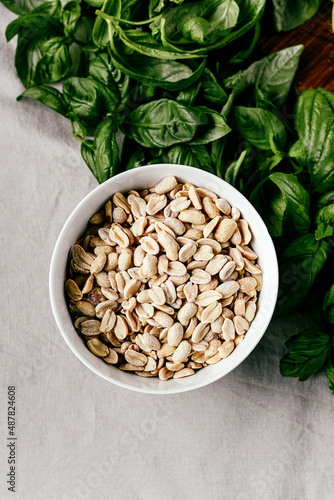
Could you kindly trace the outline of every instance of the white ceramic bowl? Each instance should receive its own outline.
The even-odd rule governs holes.
[[[273,243],[265,225],[258,213],[246,198],[228,183],[209,173],[192,167],[168,164],[159,164],[139,168],[117,175],[97,187],[82,200],[69,217],[59,236],[53,253],[50,270],[50,294],[52,309],[59,329],[68,345],[77,357],[90,369],[103,378],[119,386],[139,392],[159,394],[179,393],[202,387],[219,379],[233,370],[250,354],[265,333],[274,311],[278,290],[278,268],[277,259]],[[167,175],[173,175],[183,182],[190,182],[197,186],[212,190],[238,208],[249,224],[253,234],[252,247],[259,256],[258,261],[263,273],[263,287],[259,296],[257,313],[243,342],[234,350],[230,356],[213,365],[205,367],[190,377],[181,379],[173,379],[163,382],[156,378],[144,378],[128,372],[124,372],[94,356],[88,349],[74,328],[65,300],[64,284],[69,253],[72,245],[83,233],[92,214],[96,213],[116,191],[126,192],[132,189],[141,190],[153,186]]]

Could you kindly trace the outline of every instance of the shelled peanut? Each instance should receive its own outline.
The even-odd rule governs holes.
[[[139,192],[132,190],[125,194],[115,193],[102,210],[91,217],[89,228],[73,248],[65,289],[69,297],[69,307],[74,316],[74,324],[85,340],[91,352],[106,362],[144,377],[158,376],[162,380],[186,377],[207,365],[214,364],[227,357],[243,339],[256,313],[258,293],[262,285],[262,274],[257,261],[258,256],[249,246],[252,236],[248,223],[241,216],[240,211],[211,191],[186,183],[179,183],[175,177],[166,177],[153,188]]]

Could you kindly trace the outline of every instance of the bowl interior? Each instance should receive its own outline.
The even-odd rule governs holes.
[[[164,394],[182,392],[201,387],[223,377],[241,363],[250,353],[258,343],[265,332],[274,311],[278,289],[278,265],[275,251],[271,238],[263,221],[255,209],[241,193],[224,181],[213,175],[201,170],[181,165],[161,164],[143,167],[120,174],[110,179],[96,188],[84,198],[72,213],[65,224],[58,238],[52,258],[50,270],[50,295],[53,312],[59,329],[68,345],[78,358],[90,369],[105,379],[120,386],[140,392]],[[67,263],[70,250],[73,244],[83,233],[91,216],[103,207],[104,203],[117,191],[126,192],[132,189],[139,190],[154,186],[167,175],[173,175],[183,182],[190,182],[197,186],[210,189],[239,209],[242,215],[249,223],[253,236],[251,245],[259,257],[258,261],[263,273],[263,287],[259,295],[257,313],[243,342],[237,346],[230,356],[213,365],[205,367],[189,378],[170,380],[163,382],[156,378],[144,378],[130,373],[124,372],[94,356],[87,348],[75,330],[66,303],[64,289]]]

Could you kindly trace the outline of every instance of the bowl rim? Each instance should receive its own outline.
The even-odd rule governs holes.
[[[66,343],[74,354],[83,364],[97,375],[110,382],[120,387],[140,393],[164,395],[182,393],[201,388],[218,380],[228,374],[240,365],[251,353],[259,343],[266,331],[272,318],[277,300],[279,284],[279,271],[276,251],[271,237],[267,228],[262,218],[250,201],[239,191],[224,180],[209,172],[200,170],[201,174],[205,174],[211,176],[216,180],[228,185],[230,189],[235,190],[247,205],[251,206],[262,223],[268,238],[267,242],[271,248],[267,250],[272,254],[273,262],[273,278],[272,287],[273,293],[271,306],[261,326],[262,332],[257,341],[245,351],[233,366],[228,369],[222,374],[213,375],[210,379],[187,386],[180,386],[175,388],[161,390],[148,387],[138,387],[115,379],[111,376],[106,375],[100,371],[86,359],[81,354],[70,341],[70,336],[63,325],[60,312],[58,309],[58,296],[56,292],[56,286],[58,266],[57,264],[64,236],[72,222],[78,215],[84,205],[100,191],[103,191],[108,184],[112,185],[115,180],[133,174],[133,170],[129,170],[116,175],[97,186],[86,195],[75,207],[66,220],[59,234],[54,247],[50,263],[49,276],[49,293],[52,311],[58,328]],[[198,173],[199,169],[181,164],[161,164],[157,163],[140,167],[140,171],[142,168],[155,170],[158,167],[164,166],[167,170],[170,167],[180,167],[191,173]]]

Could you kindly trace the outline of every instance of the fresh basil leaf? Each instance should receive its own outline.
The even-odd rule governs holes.
[[[94,24],[93,31],[93,40],[96,46],[103,48],[110,42],[110,34],[113,34],[115,23],[110,20],[106,20],[99,16],[97,16]],[[108,15],[112,15],[118,18],[122,17],[121,16],[122,4],[121,0],[105,0],[101,12],[102,12]]]
[[[193,109],[201,112],[207,116],[207,125],[206,123],[203,131],[203,127],[198,127],[198,128],[194,137],[188,144],[195,145],[206,144],[212,142],[221,138],[228,134],[231,130],[229,126],[226,123],[222,115],[211,109],[203,106],[198,106],[193,108]]]
[[[123,57],[115,50],[116,44],[111,52],[110,51],[113,64],[124,73],[146,85],[158,86],[164,89],[171,90],[182,90],[188,87],[198,80],[202,73],[205,67],[205,63],[204,59],[200,64],[195,64],[193,69],[188,65],[177,61],[160,59],[153,57],[142,55],[142,56],[127,54]]]
[[[90,77],[86,78],[72,77],[66,80],[63,85],[63,95],[69,109],[79,120],[85,120],[92,125],[97,124],[100,120],[100,116],[103,112],[103,106],[101,98],[98,93],[95,81]]]
[[[268,229],[272,237],[277,237],[282,236],[283,232],[284,217],[286,212],[286,203],[283,196],[281,191],[275,189],[273,193],[268,187],[266,190],[266,197],[267,209],[265,214],[265,218]]]
[[[81,15],[81,8],[79,4],[75,1],[71,1],[65,5],[63,9],[62,17],[62,21],[64,26],[64,33],[68,36],[76,32]]]
[[[324,300],[323,307],[323,311],[327,313],[328,319],[330,323],[334,324],[334,285],[332,285],[332,286],[326,294]]]
[[[324,299],[323,310],[325,311],[330,308],[334,306],[334,284],[333,284],[326,294]]]
[[[319,223],[317,228],[315,232],[315,236],[316,240],[323,239],[327,238],[333,235],[333,226],[325,223]]]
[[[40,31],[33,32],[28,29],[19,34],[15,57],[15,64],[18,76],[26,88],[40,84],[57,82],[68,74],[71,68],[72,63],[68,46],[63,36],[56,36],[60,29],[56,25],[46,23]]]
[[[326,90],[320,88],[316,90],[312,89],[304,91],[298,99],[296,110],[295,127],[299,136],[298,147],[296,145],[292,156],[298,160],[301,159],[301,165],[307,164],[308,170],[311,176],[312,187],[315,193],[324,193],[334,189],[334,157],[333,153],[334,131],[334,95]]]
[[[113,68],[111,64],[107,53],[99,53],[95,58],[90,61],[89,66],[89,72],[90,76],[104,84],[106,87],[111,88],[114,92],[118,92],[118,87],[115,82],[112,74]]]
[[[36,83],[51,83],[56,82],[64,78],[69,72],[71,68],[72,62],[69,51],[69,47],[66,44],[66,37],[52,37],[42,42],[40,45],[42,56],[36,65],[35,76]]]
[[[100,184],[105,181],[117,173],[118,155],[118,148],[114,131],[114,125],[110,119],[104,119],[98,126],[95,132],[93,142],[83,141],[81,149],[81,153],[86,163]]]
[[[284,126],[278,117],[272,113],[266,110],[255,108],[250,108],[239,106],[235,106],[232,119],[232,128],[236,129],[245,139],[258,148],[267,151],[272,150],[274,154],[285,146],[286,136]]]
[[[328,385],[330,390],[333,395],[334,393],[334,368],[332,360],[329,360],[326,365],[325,368]]]
[[[316,207],[318,210],[334,203],[334,191],[329,191],[331,192],[326,193],[320,197],[318,201],[317,202]]]
[[[218,84],[217,80],[211,71],[207,68],[205,68],[204,72],[200,79],[201,83],[201,98],[205,105],[215,107],[221,108],[227,100],[227,95],[223,88]]]
[[[257,22],[252,29],[241,38],[238,39],[230,44],[227,50],[229,54],[230,59],[228,61],[228,65],[235,65],[242,64],[250,56],[254,49],[259,38],[261,30],[261,26],[259,22]],[[230,53],[235,54],[231,57]]]
[[[332,236],[334,231],[334,203],[329,205],[322,208],[317,212],[315,221],[318,226],[315,232],[315,236],[318,241],[321,238],[326,238]]]
[[[125,170],[131,170],[131,169],[140,167],[144,164],[145,160],[145,155],[143,150],[139,145],[135,143],[132,147],[132,153],[128,161],[125,166]]]
[[[307,233],[310,227],[309,209],[310,205],[310,198],[308,193],[299,181],[295,175],[278,172],[272,174],[269,176],[270,180],[276,184],[281,191],[285,204],[285,213],[284,222],[292,234],[299,235]]]
[[[326,262],[329,248],[328,244],[325,240],[316,241],[313,234],[306,234],[292,241],[283,252],[280,259],[280,286],[279,295],[277,303],[277,311],[280,316],[286,315],[300,304],[309,292],[314,281]]]
[[[53,0],[1,0],[2,4],[11,11],[20,16],[32,11],[38,7],[43,6],[47,3],[53,4],[57,3]]]
[[[256,86],[267,95],[268,99],[276,106],[281,107],[285,102],[297,69],[300,57],[303,50],[303,45],[298,45],[281,50],[252,64],[246,70],[241,71],[230,77],[225,79],[223,83],[226,88],[233,89],[235,98],[240,96],[249,89],[250,86]]]
[[[189,108],[175,101],[167,99],[161,99],[140,106],[130,113],[129,117],[123,122],[123,130],[125,134],[134,139],[143,146],[148,148],[157,147],[168,147],[183,142],[188,142],[192,140],[198,128],[207,125],[209,121],[207,116],[202,110],[195,108]]]
[[[205,40],[206,35],[210,28],[210,23],[206,19],[199,17],[195,17],[185,22],[185,23],[182,27],[182,33],[184,37],[191,41],[203,44],[205,43],[204,38]]]
[[[246,150],[242,151],[242,152],[237,160],[232,162],[228,167],[225,174],[225,181],[235,187],[236,185],[236,180],[241,167],[247,153],[247,151]]]
[[[208,2],[204,0],[196,2],[184,4],[177,7],[171,5],[163,12],[162,17],[153,22],[150,26],[152,33],[156,35],[161,31],[163,21],[164,28],[164,33],[167,38],[174,41],[178,39],[182,38],[182,30],[185,24],[196,18],[201,18],[208,13],[210,7]],[[211,3],[213,8],[217,8],[222,3],[221,0],[213,0]]]
[[[175,50],[166,48],[149,33],[137,30],[123,30],[119,28],[118,33],[119,39],[129,48],[141,54],[161,59],[170,60],[195,58],[200,56],[196,54],[186,52],[182,52],[182,57],[180,56],[180,52],[176,52]]]
[[[119,71],[111,65],[108,54],[104,53],[99,55],[89,63],[89,73],[92,78],[101,98],[102,98],[105,104],[106,111],[111,113],[122,110],[128,101],[129,95],[128,96],[129,80],[127,76],[123,75],[119,78]],[[115,80],[116,77],[117,83]]]
[[[322,4],[324,0],[295,0],[291,1],[287,0],[273,0],[273,10],[275,25],[277,31],[289,31],[303,24],[314,16]]]
[[[166,0],[149,0],[149,17],[151,18],[157,14],[155,13],[160,13],[165,7]]]
[[[72,129],[73,136],[78,140],[83,141],[86,137],[90,137],[94,136],[94,134],[96,127],[96,123],[89,124],[87,120],[79,119],[72,111],[68,111],[66,116],[70,121]]]
[[[84,0],[86,3],[93,7],[98,8],[104,7],[103,6],[106,0]]]
[[[23,92],[17,99],[18,101],[25,97],[29,97],[36,100],[40,102],[49,108],[66,117],[67,110],[65,102],[61,93],[56,89],[50,86],[40,85],[41,86],[31,87]]]
[[[198,81],[197,82],[186,89],[182,91],[179,92],[176,99],[177,101],[178,102],[187,106],[191,106],[193,105],[195,100],[198,95],[201,88],[201,83],[202,82]]]
[[[213,45],[229,34],[232,28],[237,25],[239,14],[239,6],[235,0],[204,0],[190,4],[188,3],[183,4],[178,7],[169,7],[163,13],[162,19],[156,23],[156,33],[161,30],[161,40],[166,48],[182,51],[176,44],[182,42],[186,44],[190,42],[194,42],[194,48],[199,45]]]
[[[102,93],[104,96],[107,92],[114,103],[118,102],[118,111],[122,111],[127,106],[130,96],[130,81],[128,76],[123,74],[120,70],[113,65],[107,53],[100,53],[89,63],[89,73],[94,79],[94,80],[103,84]]]
[[[61,25],[59,21],[56,17],[51,17],[57,5],[53,2],[48,2],[41,5],[29,13],[25,14],[14,20],[7,26],[5,34],[7,42],[23,31],[25,29],[30,31],[32,36],[36,36],[39,34],[46,34],[51,27],[58,28],[61,34]]]
[[[320,370],[327,361],[331,353],[330,337],[326,332],[306,331],[293,336],[285,343],[288,352],[282,359],[280,363],[280,371],[283,376],[298,377],[300,381],[305,381],[313,374]]]
[[[238,4],[235,0],[227,0],[220,2],[219,6],[208,13],[207,20],[209,27],[205,33],[205,44],[213,44],[221,39],[222,37],[227,35],[237,24],[240,10]],[[214,2],[210,1],[209,4],[213,6]]]
[[[186,144],[182,145],[177,145],[173,147],[168,151],[167,155],[170,163],[177,164],[186,165],[202,169],[209,172],[214,173],[214,170],[211,164],[211,158],[209,153],[204,145],[194,146],[190,146]]]

